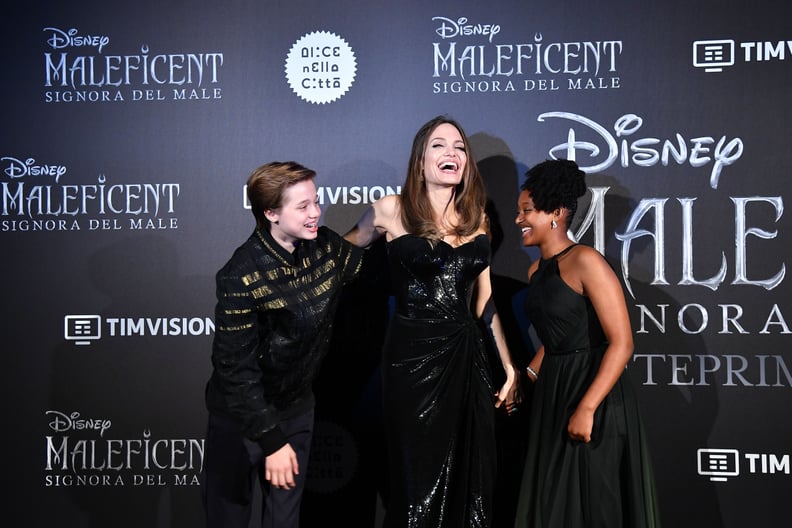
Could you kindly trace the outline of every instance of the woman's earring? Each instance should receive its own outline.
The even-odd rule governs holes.
[[[551,223],[551,227],[552,229],[556,229],[557,227],[557,222],[554,220],[552,220]]]

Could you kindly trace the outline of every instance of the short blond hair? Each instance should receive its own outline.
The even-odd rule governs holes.
[[[282,205],[286,189],[299,182],[312,179],[316,176],[315,172],[294,161],[286,162],[271,162],[263,165],[254,170],[247,180],[247,195],[251,205],[252,212],[257,221],[257,226],[269,229],[270,223],[265,215],[266,211],[279,209]]]

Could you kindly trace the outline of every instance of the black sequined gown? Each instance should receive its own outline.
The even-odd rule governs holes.
[[[659,520],[652,470],[636,399],[628,379],[623,374],[595,412],[591,443],[587,444],[570,440],[567,431],[568,420],[599,369],[607,344],[602,328],[589,298],[578,294],[565,283],[559,273],[557,258],[573,246],[540,264],[528,283],[526,310],[546,350],[531,401],[528,448],[516,519],[515,528],[658,528]]]
[[[388,439],[391,485],[385,522],[387,528],[461,528],[489,526],[496,465],[493,390],[482,333],[469,308],[475,279],[489,265],[490,247],[488,238],[483,234],[458,247],[406,234],[387,243],[395,300],[395,311],[384,346],[383,363],[383,386],[385,421]]]

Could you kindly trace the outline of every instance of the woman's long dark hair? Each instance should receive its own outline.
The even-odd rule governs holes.
[[[464,131],[456,121],[444,116],[437,116],[423,125],[414,137],[405,183],[401,195],[401,219],[405,228],[409,233],[426,238],[438,239],[442,237],[435,222],[434,213],[426,191],[425,180],[423,176],[423,157],[432,132],[439,126],[446,123],[456,127],[462,138],[467,158],[461,181],[456,187],[452,199],[459,220],[452,233],[459,237],[469,236],[479,228],[486,203],[486,191],[476,163],[473,159],[468,139]]]

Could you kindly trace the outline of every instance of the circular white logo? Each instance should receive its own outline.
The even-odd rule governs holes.
[[[330,32],[319,31],[307,34],[296,41],[287,55],[285,66],[286,76],[290,86],[296,94],[307,102],[323,104],[335,101],[347,92],[354,80],[356,72],[356,62],[354,53],[344,39]]]
[[[357,445],[353,436],[347,429],[333,422],[322,420],[317,420],[314,427],[306,484],[306,489],[319,493],[332,493],[347,485],[357,470],[359,458]]]

